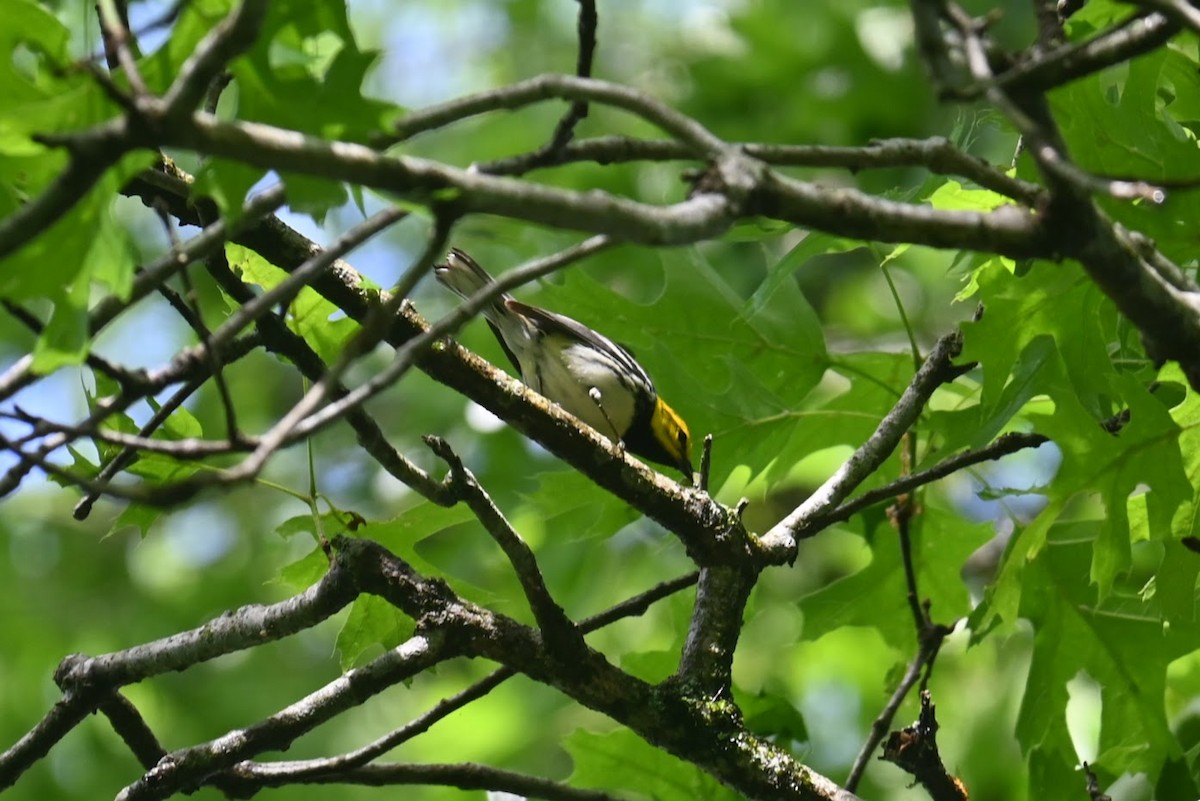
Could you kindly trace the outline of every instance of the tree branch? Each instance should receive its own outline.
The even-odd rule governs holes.
[[[164,799],[185,788],[196,786],[208,777],[247,758],[269,750],[286,750],[298,737],[349,708],[359,705],[385,689],[414,676],[453,655],[454,651],[440,636],[434,634],[427,636],[417,635],[364,666],[348,671],[324,687],[256,724],[235,730],[210,742],[173,752],[159,761],[156,766],[118,793],[116,801],[139,801],[143,799]]]
[[[258,764],[239,767],[240,772],[255,780],[258,786],[275,787],[296,784],[346,784],[387,787],[402,785],[441,785],[466,790],[485,790],[498,793],[509,793],[522,798],[546,799],[550,801],[623,801],[620,797],[602,791],[574,788],[566,784],[474,763],[446,764],[380,764],[315,775],[306,775],[298,778],[291,773],[292,763]]]
[[[581,633],[554,599],[547,588],[533,552],[507,520],[483,488],[445,441],[437,437],[427,436],[424,441],[436,455],[447,463],[450,469],[451,485],[461,501],[465,502],[485,529],[502,549],[513,568],[543,636],[555,655],[567,662],[573,662],[585,656],[586,648]]]
[[[397,123],[391,136],[378,138],[373,144],[381,148],[483,113],[500,110],[511,110],[552,99],[602,103],[635,114],[691,148],[695,155],[715,160],[729,152],[731,147],[695,120],[645,94],[624,85],[588,78],[556,74],[543,74],[536,77],[410,113]]]
[[[901,397],[872,434],[831,477],[799,506],[762,536],[758,542],[769,562],[776,563],[794,559],[797,540],[811,523],[833,509],[890,455],[906,431],[915,423],[932,393],[949,378],[955,377],[951,361],[962,349],[962,335],[956,331],[939,339]]]
[[[986,162],[959,149],[942,136],[925,139],[894,138],[876,141],[861,147],[841,147],[818,145],[789,145],[754,143],[734,143],[733,147],[769,165],[784,167],[841,168],[856,172],[871,169],[918,166],[940,174],[957,175],[1027,206],[1035,207],[1044,199],[1045,189],[1041,186],[1012,177]],[[520,176],[533,169],[589,160],[602,165],[641,161],[697,160],[694,152],[682,143],[672,140],[648,140],[619,136],[602,136],[569,143],[555,153],[553,157],[530,166],[527,156],[514,156],[479,165],[481,171],[495,175]]]
[[[803,539],[814,536],[833,524],[847,520],[862,510],[946,477],[966,468],[987,461],[994,461],[1021,450],[1039,447],[1050,440],[1043,435],[1032,433],[1010,432],[1002,435],[988,445],[978,449],[965,451],[949,458],[925,470],[906,475],[844,503],[822,516],[817,517],[797,533],[797,539]]]
[[[437,722],[484,696],[516,674],[515,670],[505,667],[501,667],[457,694],[439,701],[435,706],[403,726],[360,748],[337,756],[290,763],[290,774],[297,780],[310,776],[317,777],[328,772],[343,772],[365,765],[405,742],[425,732]],[[698,574],[690,573],[660,584],[605,611],[585,619],[578,624],[579,630],[585,634],[622,619],[643,614],[653,604],[695,583]]]

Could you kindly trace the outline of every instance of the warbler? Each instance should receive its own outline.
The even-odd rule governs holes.
[[[690,483],[693,477],[688,426],[681,417],[658,395],[651,378],[627,349],[572,318],[521,302],[506,293],[482,309],[486,320],[523,382],[579,419],[642,458],[680,469]],[[492,277],[464,252],[454,247],[434,270],[438,281],[465,299],[493,282]]]

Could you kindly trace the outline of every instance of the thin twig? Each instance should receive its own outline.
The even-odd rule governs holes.
[[[237,443],[225,439],[209,440],[194,438],[172,439],[158,439],[101,428],[86,429],[76,424],[61,423],[37,416],[16,405],[12,411],[0,411],[0,418],[10,419],[31,426],[32,432],[13,442],[19,446],[50,433],[64,434],[70,440],[86,437],[104,443],[167,456],[186,461],[252,450],[257,441],[256,437],[244,437]]]
[[[136,387],[144,382],[145,371],[131,370],[117,364],[106,358],[90,352],[84,357],[84,363],[96,371],[108,376],[123,387]],[[0,303],[6,311],[34,334],[40,336],[45,329],[45,325],[34,315],[26,309],[13,301],[8,299],[1,299]]]
[[[977,449],[965,451],[947,459],[925,470],[901,477],[887,484],[871,490],[858,497],[839,506],[825,515],[813,519],[808,526],[797,533],[798,538],[811,537],[833,524],[847,520],[862,510],[953,474],[963,469],[983,462],[996,460],[1025,449],[1036,448],[1050,441],[1046,436],[1034,433],[1010,432],[1000,436],[990,444]]]
[[[889,456],[904,434],[917,420],[929,398],[940,385],[956,374],[950,361],[962,350],[962,334],[956,331],[941,337],[900,398],[872,434],[830,478],[801,504],[760,538],[759,545],[769,553],[768,559],[792,559],[795,553],[797,537],[815,521],[833,509]]]
[[[119,65],[136,97],[149,96],[149,91],[136,63],[134,51],[136,44],[128,29],[128,21],[124,2],[119,9],[115,0],[97,0],[97,5],[106,54],[112,53],[115,58],[109,57],[110,69],[114,62]]]
[[[1046,91],[1090,75],[1161,47],[1180,30],[1180,26],[1162,14],[1138,12],[1111,28],[1082,41],[1068,43],[1032,58],[1022,59],[997,76],[992,85],[1005,90],[1010,88],[1028,91]],[[963,92],[960,97],[970,99],[983,93],[985,86],[978,83],[973,91]]]
[[[447,505],[453,502],[452,494],[444,483],[436,480],[406,457],[393,446],[376,421],[360,405],[346,410],[345,420],[355,432],[360,446],[387,472],[428,499],[440,505]],[[288,328],[284,321],[275,315],[267,314],[260,317],[254,322],[267,348],[289,360],[309,380],[315,382],[327,373],[328,366],[303,338]],[[207,265],[210,274],[223,290],[238,302],[244,304],[252,300],[256,294],[223,262],[219,264],[209,261]],[[331,397],[339,399],[347,395],[348,389],[340,382],[334,385]],[[307,436],[309,432],[295,431],[293,441]],[[256,448],[259,443],[256,437],[252,442]]]
[[[489,111],[510,110],[553,99],[604,103],[636,114],[692,148],[696,155],[714,158],[729,152],[730,146],[695,120],[659,101],[623,85],[587,78],[557,74],[544,74],[521,82],[456,99],[443,104],[412,112],[397,122],[392,135],[373,143],[380,147],[390,146],[423,132],[427,132]]]
[[[897,531],[907,590],[906,596],[914,622],[914,627],[919,640],[925,628],[930,622],[926,613],[922,610],[917,577],[913,560],[910,524],[913,517],[916,513],[916,506],[912,494],[906,492],[898,497],[888,511],[888,516]],[[901,449],[901,475],[911,474],[912,453],[915,443],[912,431],[905,434],[907,445]]]
[[[559,155],[572,139],[578,124],[588,116],[588,103],[584,100],[577,100],[572,102],[567,112],[558,122],[550,139],[545,145],[526,155],[504,160],[502,164],[513,170],[513,163],[519,161],[523,166],[518,168],[522,173],[543,166],[558,162]],[[591,78],[593,61],[596,45],[596,32],[598,20],[595,0],[577,0],[580,7],[577,28],[579,44],[575,76],[582,78]],[[481,172],[493,172],[487,163],[479,166]]]
[[[577,788],[563,783],[475,763],[441,764],[384,764],[364,766],[340,771],[297,777],[292,770],[293,762],[243,765],[239,770],[261,787],[274,787],[298,784],[339,784],[387,787],[419,784],[452,787],[464,790],[487,790],[490,794],[510,794],[515,797],[542,799],[549,801],[623,801],[623,797],[597,790]]]
[[[981,159],[963,151],[942,136],[925,139],[897,138],[878,140],[861,147],[751,143],[733,143],[733,147],[767,164],[783,167],[838,168],[854,171],[916,166],[946,175],[957,175],[1028,206],[1036,206],[1046,193],[1044,187],[1012,177]],[[522,175],[535,167],[545,167],[589,160],[602,165],[643,161],[696,160],[695,151],[679,141],[662,139],[647,140],[621,136],[601,136],[568,143],[549,159],[530,167],[526,156],[513,156],[478,165],[480,170],[495,175]]]
[[[713,440],[713,434],[707,434],[703,439],[700,463],[698,488],[703,492],[707,492],[709,487]]]
[[[205,355],[208,360],[211,375],[220,397],[225,418],[226,435],[231,443],[239,442],[240,436],[233,399],[224,376],[224,368],[217,349],[213,347],[211,330],[204,320],[199,298],[192,283],[188,265],[179,270],[179,277],[184,286],[184,297],[180,299],[181,306],[175,306],[178,312],[181,307],[187,309],[188,313],[181,315],[198,336]],[[177,252],[181,250],[178,232],[166,208],[159,204],[156,208],[173,249]],[[173,294],[164,283],[157,288],[174,304]],[[224,258],[223,250],[215,250],[205,258]]]
[[[504,552],[516,575],[540,629],[549,644],[566,659],[582,657],[586,652],[582,634],[549,592],[533,552],[508,521],[475,477],[443,439],[428,435],[424,440],[430,449],[450,467],[451,485]]]
[[[217,221],[187,241],[180,252],[169,253],[136,273],[128,298],[109,297],[99,302],[89,315],[88,332],[93,335],[100,331],[128,308],[155,290],[175,271],[223,245],[227,237],[256,223],[264,216],[271,213],[285,201],[282,186],[276,186],[261,193],[245,203],[237,225],[230,227],[223,221]],[[4,400],[41,378],[32,369],[32,357],[28,356],[19,360],[0,376],[0,400]]]
[[[207,377],[192,380],[178,390],[156,410],[150,419],[138,430],[138,436],[147,437],[164,424],[175,411],[205,383]],[[137,455],[137,450],[127,445],[101,468],[93,480],[95,486],[104,487],[118,473],[133,462]],[[85,520],[102,494],[94,489],[86,494],[76,505],[73,510],[73,515],[76,520]]]
[[[210,336],[208,346],[221,349],[248,323],[269,310],[274,303],[289,301],[316,274],[353,246],[406,214],[398,210],[389,209],[364,222],[343,236],[328,249],[319,253],[279,284],[240,307]],[[229,483],[248,479],[256,475],[269,455],[293,439],[286,417],[285,421],[278,424],[258,440],[258,444],[240,467],[224,473],[202,473],[176,485],[157,488],[144,488],[136,494],[123,489],[114,493],[146,502],[162,499],[177,502],[203,486],[220,482],[223,475],[230,474],[234,477],[224,479]],[[126,450],[109,464],[92,485],[105,488],[110,478],[126,465],[133,454]],[[76,507],[74,513],[77,519],[85,519],[99,495],[94,488]],[[354,358],[344,352],[339,372]],[[306,395],[309,404],[319,403],[323,393],[314,401],[311,394]],[[182,361],[178,355],[172,364]],[[200,351],[202,357],[207,347]],[[141,434],[146,435],[145,427]]]
[[[165,368],[146,374],[133,386],[124,388],[119,395],[102,399],[96,403],[89,416],[77,425],[68,427],[55,427],[58,432],[46,438],[34,453],[22,451],[19,444],[8,438],[0,438],[0,447],[11,451],[20,459],[0,480],[0,496],[15,489],[32,468],[38,467],[57,477],[93,492],[104,492],[104,482],[83,478],[50,463],[46,457],[56,449],[79,437],[90,436],[112,415],[124,412],[137,400],[155,393],[169,385],[183,380],[202,381],[202,363],[177,357],[177,361]],[[230,361],[238,359],[257,347],[257,338],[252,336],[231,342],[225,349],[225,357]],[[129,499],[141,499],[139,494],[123,491],[112,494]],[[22,443],[30,440],[27,436]]]
[[[919,652],[909,663],[902,678],[884,706],[873,722],[867,738],[856,757],[845,782],[845,788],[850,792],[856,792],[867,767],[878,746],[883,742],[901,705],[922,674],[926,659],[925,654]]]

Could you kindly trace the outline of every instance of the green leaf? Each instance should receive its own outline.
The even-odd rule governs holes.
[[[1136,540],[1178,538],[1200,535],[1200,498],[1190,489],[1200,485],[1200,397],[1192,390],[1186,388],[1184,398],[1168,407],[1176,432],[1179,454],[1187,488],[1167,498],[1168,513],[1152,517],[1150,507],[1144,506],[1130,512],[1131,537]],[[1182,372],[1175,362],[1162,368],[1160,378],[1167,386],[1184,387]],[[1154,402],[1163,400],[1163,392],[1156,392],[1152,397]],[[1159,403],[1159,408],[1149,410],[1148,414],[1157,415],[1164,406]]]
[[[309,215],[319,225],[324,225],[325,217],[330,209],[342,206],[348,202],[349,196],[345,186],[340,182],[312,177],[297,173],[286,173],[282,175],[286,188],[288,205],[295,212]]]
[[[1099,764],[1109,776],[1145,772],[1153,782],[1167,757],[1180,753],[1167,723],[1163,702],[1167,663],[1192,649],[1164,636],[1163,622],[1134,596],[1113,595],[1098,604],[1087,575],[1080,568],[1103,531],[1100,521],[1059,524],[1052,529],[1048,546],[1024,571],[1020,614],[1034,625],[1036,633],[1027,691],[1018,720],[1017,735],[1026,749],[1057,743],[1046,755],[1048,764],[1060,759],[1059,770],[1070,772],[1077,758],[1070,747],[1065,718],[1066,683],[1083,671],[1100,686],[1102,706]]]
[[[1018,279],[998,262],[988,262],[978,271],[979,297],[986,309],[980,321],[964,324],[964,349],[961,361],[978,361],[982,366],[983,382],[980,401],[985,431],[975,440],[979,445],[989,440],[1033,393],[1045,391],[1038,379],[1047,366],[1051,350],[1061,353],[1070,385],[1062,389],[1075,395],[1095,419],[1102,420],[1113,413],[1111,380],[1116,373],[1112,357],[1119,355],[1134,358],[1142,353],[1127,343],[1128,328],[1119,318],[1112,303],[1077,269],[1038,261],[1027,276]],[[1020,376],[1020,388],[1010,387],[1010,376]]]
[[[176,440],[202,437],[204,432],[201,423],[185,406],[181,405],[170,414],[156,433],[163,438],[169,440]],[[161,409],[161,404],[151,396],[146,401],[157,414]]]
[[[331,319],[341,315],[340,309],[308,286],[301,289],[288,307],[287,323],[290,329],[305,339],[326,363],[334,361],[340,354],[346,343],[358,330],[358,324],[347,318]],[[252,250],[232,243],[226,245],[226,253],[231,267],[246,281],[270,289],[286,278],[288,274],[268,262]]]
[[[413,565],[416,569],[427,576],[442,576],[445,571],[417,553],[416,546],[421,541],[450,527],[475,520],[474,515],[464,503],[445,508],[425,500],[387,521],[377,522],[373,521],[357,530],[356,535],[378,542]]]
[[[1181,128],[1173,112],[1194,120],[1196,108],[1194,82],[1197,64],[1180,49],[1165,47],[1129,62],[1126,73],[1103,72],[1069,84],[1052,94],[1052,105],[1073,157],[1085,169],[1103,175],[1134,176],[1145,181],[1190,182],[1200,177],[1200,152],[1194,132]],[[1105,210],[1123,224],[1155,241],[1155,245],[1179,264],[1200,257],[1200,244],[1177,220],[1193,218],[1200,209],[1200,199],[1195,192],[1174,192],[1168,198],[1172,211],[1165,215],[1160,205],[1148,202],[1106,201]],[[1171,108],[1181,86],[1186,90],[1178,109]]]
[[[52,66],[64,65],[68,59],[69,31],[53,14],[43,6],[30,0],[8,0],[5,9],[5,24],[0,32],[0,51],[4,56],[0,61],[0,86],[4,86],[7,102],[15,103],[43,98],[47,95],[45,81],[49,78],[45,63],[39,63],[41,69],[21,70],[11,55],[19,44],[29,48],[36,57],[50,61]]]
[[[314,134],[325,138],[361,142],[379,131],[399,110],[391,104],[363,96],[362,88],[366,75],[378,59],[378,53],[359,49],[343,3],[311,3],[300,0],[285,0],[271,4],[262,32],[251,51],[232,65],[238,88],[238,117]]]
[[[339,632],[336,644],[340,657],[341,669],[346,670],[363,662],[365,653],[374,653],[380,648],[387,650],[395,647],[410,637],[415,629],[414,622],[385,600],[377,596],[365,594],[359,596],[351,606],[349,616]]]
[[[776,263],[770,266],[767,277],[759,287],[756,293],[768,298],[773,296],[781,284],[795,281],[795,273],[805,265],[810,259],[830,253],[842,253],[861,247],[861,242],[833,236],[817,231],[810,231]]]
[[[195,195],[209,197],[216,203],[223,219],[232,224],[241,219],[245,199],[250,189],[261,180],[265,173],[262,169],[226,159],[213,157],[206,159],[196,174],[193,189]]]
[[[779,690],[771,693],[759,693],[749,696],[743,694],[738,696],[739,706],[742,710],[747,727],[757,736],[774,738],[785,747],[790,743],[803,743],[809,741],[809,735],[805,721],[799,710],[789,701],[783,691]]]
[[[178,10],[178,15],[171,26],[170,35],[166,43],[152,54],[144,57],[138,62],[139,70],[151,91],[160,94],[166,91],[178,75],[181,67],[187,59],[192,57],[204,36],[234,9],[236,0],[191,0]]]
[[[870,563],[860,571],[803,597],[799,603],[804,615],[804,640],[815,640],[846,625],[876,628],[891,646],[903,650],[911,650],[914,640],[914,622],[908,605],[902,602],[908,592],[901,559],[898,535],[884,515],[875,515]],[[994,532],[990,523],[965,524],[952,510],[940,506],[935,497],[929,496],[927,507],[911,523],[914,566],[916,570],[920,597],[929,600],[934,618],[947,624],[970,611],[970,599],[958,573],[968,556],[992,537]]]
[[[699,798],[708,801],[734,801],[741,797],[695,767],[651,746],[629,730],[620,729],[604,735],[580,729],[567,736],[563,744],[575,766],[569,780],[572,785],[612,791],[621,791],[634,797],[664,801],[694,801]]]
[[[105,537],[111,537],[129,528],[134,528],[142,540],[149,536],[151,527],[162,515],[164,511],[161,507],[152,507],[130,502],[114,520]]]
[[[34,351],[33,371],[42,374],[48,374],[63,366],[82,363],[86,356],[90,342],[88,326],[87,302],[90,290],[88,276],[81,272],[76,278],[76,285],[54,295],[54,310],[47,324],[38,338]]]
[[[1043,550],[1048,533],[1074,501],[1095,493],[1107,510],[1092,549],[1090,575],[1101,598],[1112,591],[1115,580],[1128,568],[1131,534],[1127,512],[1130,496],[1144,486],[1151,489],[1145,500],[1150,517],[1165,520],[1183,499],[1191,499],[1193,491],[1185,473],[1180,452],[1179,428],[1162,406],[1133,378],[1114,379],[1114,385],[1131,410],[1131,421],[1116,435],[1109,434],[1077,403],[1075,395],[1068,391],[1060,367],[1046,372],[1047,389],[1057,402],[1053,415],[1031,415],[1038,430],[1048,434],[1064,454],[1059,473],[1050,488],[1050,503],[1029,526],[1017,532],[1005,555],[1004,562],[989,601],[990,612],[1013,622],[1022,585],[1017,576]]]
[[[945,210],[986,212],[1014,202],[1009,198],[989,190],[975,188],[967,188],[957,181],[947,180],[930,194],[928,201],[935,209]]]
[[[278,576],[272,583],[281,585],[289,591],[295,593],[301,592],[321,580],[329,570],[329,560],[324,551],[319,547],[315,547],[307,555],[282,568]]]
[[[89,479],[93,479],[98,475],[100,467],[85,456],[76,448],[68,444],[67,449],[72,457],[72,463],[69,469],[74,473]],[[61,486],[69,486],[68,482],[57,476],[51,474],[50,479]]]
[[[275,533],[286,540],[291,538],[298,534],[307,534],[314,541],[318,541],[320,536],[324,535],[328,539],[343,533],[348,533],[343,515],[333,511],[328,511],[315,518],[311,512],[286,519],[275,528]]]
[[[531,546],[536,546],[548,532],[553,531],[556,538],[586,539],[611,535],[640,516],[627,504],[600,488],[591,480],[574,470],[538,474],[536,489],[522,495],[524,502],[520,515],[513,518],[513,524]]]

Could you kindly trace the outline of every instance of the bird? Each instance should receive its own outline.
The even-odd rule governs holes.
[[[524,303],[505,293],[483,308],[484,317],[524,383],[594,429],[637,456],[681,470],[689,483],[693,479],[689,430],[683,418],[659,396],[651,378],[628,349],[573,318]],[[464,250],[454,247],[434,269],[436,280],[466,300],[495,280]]]

